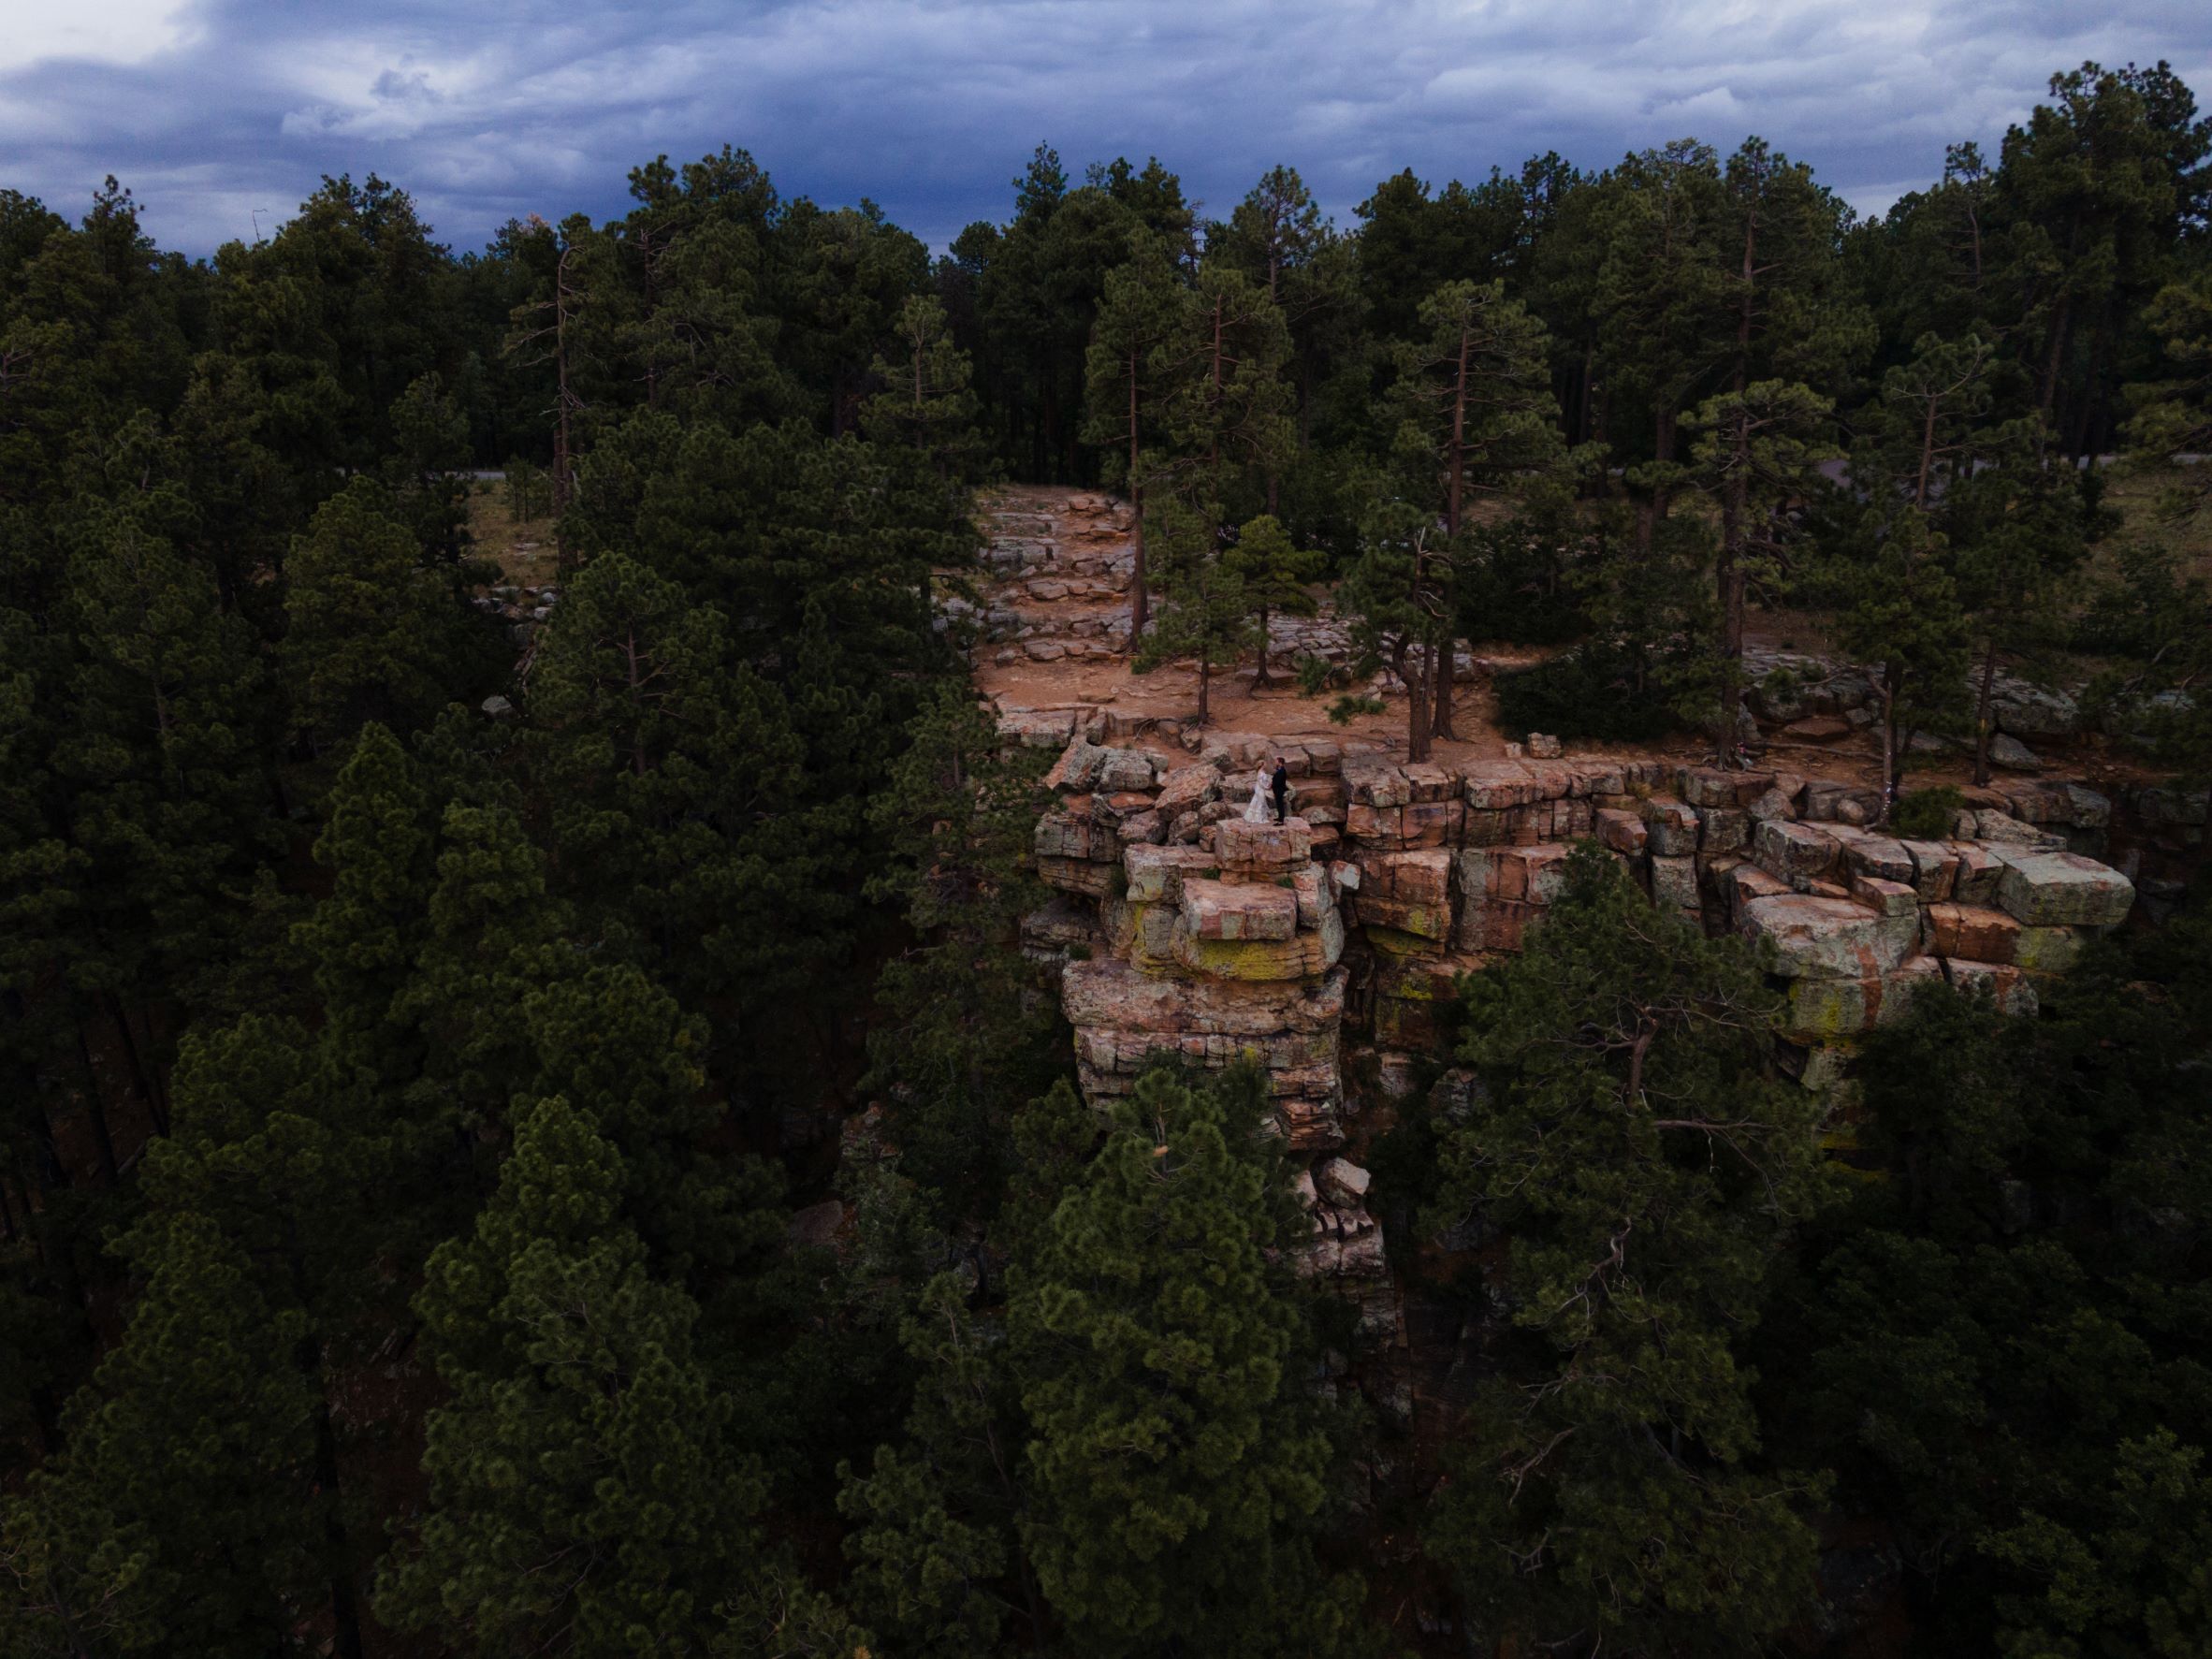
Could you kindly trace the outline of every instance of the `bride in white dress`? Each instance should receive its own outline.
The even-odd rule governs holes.
[[[1243,815],[1244,822],[1257,823],[1273,822],[1273,813],[1271,804],[1271,778],[1267,769],[1263,767],[1256,774],[1252,793]]]

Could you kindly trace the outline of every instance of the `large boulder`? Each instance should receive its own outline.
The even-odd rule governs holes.
[[[1183,882],[1186,877],[1212,875],[1219,869],[1216,855],[1202,848],[1190,845],[1167,846],[1144,844],[1127,847],[1122,857],[1127,877],[1125,896],[1132,903],[1177,905],[1182,902]]]
[[[1361,853],[1357,860],[1362,872],[1354,907],[1358,922],[1436,940],[1445,939],[1451,928],[1450,890],[1455,855],[1443,850]]]
[[[1843,869],[1850,875],[1880,878],[1885,880],[1913,882],[1916,874],[1914,860],[1902,842],[1883,834],[1839,823],[1828,831],[1842,845]]]
[[[1801,978],[1792,982],[1785,998],[1782,1026],[1783,1035],[1794,1041],[1819,1044],[1845,1039],[1902,1017],[1918,988],[1943,981],[1942,966],[1930,956],[1908,957],[1887,973],[1861,978]]]
[[[1641,802],[1640,814],[1646,827],[1650,850],[1656,856],[1685,856],[1698,851],[1699,822],[1695,811],[1684,801],[1670,795],[1655,794]]]
[[[2049,739],[2072,735],[2080,729],[2081,718],[2078,703],[2065,692],[2039,688],[2016,679],[2001,683],[1991,704],[1992,720],[1999,732],[2023,737]]]
[[[1214,825],[1214,850],[1222,867],[1247,872],[1283,873],[1312,861],[1313,831],[1306,820],[1294,816],[1282,822],[1249,822],[1240,818],[1224,818]]]
[[[1220,798],[1222,784],[1221,773],[1212,764],[1201,762],[1180,767],[1169,772],[1162,780],[1155,806],[1162,814],[1171,817]]]
[[[1896,968],[1917,945],[1919,927],[1917,915],[1888,916],[1848,899],[1793,894],[1751,899],[1744,904],[1740,930],[1752,941],[1767,940],[1774,948],[1776,971],[1794,978],[1871,979]]]
[[[2123,921],[2133,905],[2134,886],[2119,872],[2085,856],[2064,851],[2040,851],[2005,847],[1993,850],[2005,867],[1997,888],[1998,905],[2020,922],[2030,926],[2110,926]]]
[[[1925,904],[1940,903],[1950,899],[1957,874],[1958,861],[1955,851],[1943,843],[1905,839],[1899,843],[1912,862],[1913,874],[1910,879],[1921,902]]]
[[[2001,910],[1940,902],[1927,908],[1928,949],[1939,957],[1967,959],[1986,963],[2009,964],[2014,961],[2021,930],[2020,923]]]
[[[1159,980],[1141,974],[1122,961],[1099,959],[1071,963],[1062,975],[1062,1006],[1073,1026],[1106,1026],[1164,1035],[1191,1034],[1251,1037],[1285,1032],[1334,1033],[1341,1022],[1349,977],[1341,970],[1328,974],[1314,985]]]
[[[1594,832],[1602,843],[1609,849],[1633,859],[1641,856],[1646,850],[1649,833],[1640,816],[1626,810],[1601,808],[1594,815]]]
[[[1188,875],[1182,880],[1183,924],[1192,938],[1206,940],[1288,940],[1298,932],[1298,903],[1293,890],[1270,884],[1237,884]]]
[[[1823,827],[1779,819],[1760,821],[1752,841],[1753,858],[1757,865],[1783,882],[1824,876],[1835,864],[1841,844]]]
[[[1866,825],[1879,821],[1885,804],[1881,790],[1838,780],[1815,779],[1808,781],[1802,792],[1803,818],[1812,821],[1839,822],[1849,825]]]
[[[2030,978],[2017,967],[1973,962],[1947,957],[1943,964],[1951,987],[1968,995],[1986,990],[2001,1011],[2026,1016],[2038,1012],[2039,999]]]
[[[1336,966],[1342,954],[1346,936],[1341,912],[1331,910],[1317,928],[1278,939],[1215,939],[1200,937],[1188,910],[1184,911],[1175,932],[1174,959],[1188,972],[1207,977],[1254,983],[1317,979]]]

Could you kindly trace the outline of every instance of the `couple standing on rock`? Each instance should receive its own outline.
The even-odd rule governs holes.
[[[1270,796],[1272,799],[1273,822],[1285,822],[1289,784],[1287,764],[1283,757],[1277,755],[1273,770],[1262,769],[1256,775],[1253,792],[1243,815],[1246,822],[1264,822],[1270,820]]]

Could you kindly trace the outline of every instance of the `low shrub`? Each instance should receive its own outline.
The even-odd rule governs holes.
[[[1956,786],[1943,785],[1907,792],[1895,802],[1889,816],[1889,828],[1898,835],[1915,839],[1940,839],[1949,836],[1955,817],[1964,805],[1963,793]]]

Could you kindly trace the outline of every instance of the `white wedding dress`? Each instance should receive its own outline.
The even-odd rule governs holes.
[[[1257,823],[1273,822],[1270,786],[1271,782],[1270,774],[1263,769],[1257,774],[1252,793],[1243,815],[1244,822]]]

